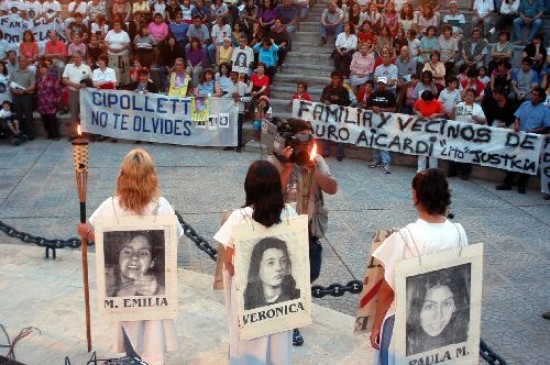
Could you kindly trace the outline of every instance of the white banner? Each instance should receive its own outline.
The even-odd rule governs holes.
[[[193,98],[176,98],[159,94],[109,90],[98,90],[90,88],[80,90],[81,120],[81,128],[85,132],[123,139],[183,145],[206,146],[237,146],[238,112],[232,99],[214,98],[209,99],[207,105],[209,112],[208,121],[204,121],[201,111],[193,112]]]
[[[29,30],[33,32],[35,40],[39,45],[41,50],[43,49],[45,42],[49,40],[48,33],[51,30],[56,30],[59,34],[61,39],[64,39],[64,35],[62,31],[62,20],[58,18],[54,19],[52,22],[48,23],[42,18],[37,21],[30,20],[26,20],[15,14],[0,16],[0,29],[3,33],[6,41],[14,45],[13,49],[18,49],[18,45],[22,40],[24,31]]]
[[[550,194],[550,135],[545,137],[541,154],[541,163],[540,167],[541,173],[541,191],[546,194]]]
[[[524,132],[516,132],[506,129],[440,119],[424,120],[414,116],[396,113],[381,113],[377,114],[372,111],[342,106],[295,100],[293,104],[293,117],[310,121],[317,138],[364,147],[380,149],[412,155],[423,155],[460,162],[476,164],[533,175],[537,174],[543,136]]]

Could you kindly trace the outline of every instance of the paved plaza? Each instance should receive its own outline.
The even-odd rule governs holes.
[[[495,191],[493,182],[476,179],[469,180],[451,179],[455,222],[462,223],[468,234],[470,242],[485,242],[483,309],[481,333],[486,342],[511,364],[548,364],[550,356],[550,321],[541,318],[541,313],[550,309],[550,201],[543,200],[540,192],[530,189],[525,196],[513,191]],[[330,217],[328,238],[324,241],[323,266],[318,284],[345,283],[353,279],[363,279],[372,234],[379,229],[402,226],[415,219],[415,210],[411,203],[410,182],[415,172],[414,168],[395,166],[390,176],[369,168],[364,160],[347,159],[340,163],[331,157],[328,162],[339,183],[339,193],[326,199]],[[70,142],[37,140],[18,147],[0,143],[0,220],[30,233],[51,238],[67,238],[76,236],[75,227],[79,216]],[[240,207],[244,203],[243,180],[249,164],[260,156],[258,151],[224,152],[216,148],[193,148],[141,144],[154,156],[158,169],[162,193],[192,226],[210,242],[219,225],[220,211]],[[88,216],[105,199],[113,194],[115,177],[122,156],[137,145],[126,143],[91,143],[88,185]],[[187,239],[181,239],[177,258],[181,269],[213,275],[214,263]],[[317,299],[314,303],[353,316],[359,296],[347,294],[342,297]],[[324,361],[318,357],[316,363],[348,363],[343,356],[330,356]],[[24,244],[0,233],[0,243],[20,246]],[[57,252],[61,262],[48,266],[53,270],[72,254],[62,250]],[[44,250],[35,247],[36,253],[28,260],[40,260]],[[26,307],[21,305],[21,311],[33,311],[31,300]],[[326,341],[326,354],[331,354],[331,342]],[[209,287],[204,287],[204,297],[209,296]],[[0,303],[11,301],[2,294]],[[0,305],[0,324],[5,316]],[[351,317],[345,316],[347,323],[352,323]],[[80,273],[74,272],[75,276],[80,280]],[[11,270],[17,271],[19,267],[14,265]],[[338,352],[346,348],[338,345]],[[304,359],[301,363],[314,363]]]

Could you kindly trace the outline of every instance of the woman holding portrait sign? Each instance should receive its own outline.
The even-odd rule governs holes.
[[[81,236],[93,241],[95,237],[94,230],[94,221],[101,217],[141,216],[154,215],[175,215],[174,209],[165,198],[159,196],[158,183],[158,178],[152,157],[144,149],[133,149],[123,159],[117,179],[115,196],[107,199],[97,208],[90,218],[90,223],[82,223],[78,225],[78,231]],[[151,240],[143,235],[136,235],[122,244],[117,256],[117,265],[114,269],[112,281],[108,281],[107,289],[110,295],[118,296],[129,295],[153,295],[161,292],[165,289],[152,273],[156,263]],[[118,341],[118,352],[124,352],[122,329],[124,327],[132,343],[144,361],[151,365],[161,365],[165,363],[165,352],[173,351],[177,348],[175,328],[173,320],[144,320],[140,321],[120,321],[117,337]],[[181,237],[184,233],[181,224],[177,223],[177,236]]]
[[[372,346],[380,352],[379,357],[375,357],[375,364],[387,365],[395,363],[392,340],[394,336],[393,329],[395,314],[395,268],[399,262],[408,258],[421,256],[457,248],[468,244],[466,233],[460,224],[453,224],[446,218],[450,202],[450,193],[448,184],[443,172],[437,169],[429,169],[416,174],[412,182],[412,199],[418,214],[418,220],[410,224],[389,236],[374,252],[373,256],[381,261],[384,268],[384,279],[379,291],[375,318],[370,338]],[[423,293],[415,296],[419,304],[414,306],[417,310],[411,309],[407,319],[417,318],[416,332],[407,330],[407,334],[414,338],[407,338],[413,351],[422,351],[419,339],[438,338],[447,328],[457,309],[464,309],[460,306],[459,294],[453,291],[454,286],[447,282],[439,281],[429,285],[429,278],[423,280],[421,284],[416,286]],[[435,320],[429,311],[435,306],[442,310],[434,311],[439,317]],[[443,343],[436,340],[434,343]],[[411,313],[416,311],[416,316]]]
[[[266,161],[256,161],[249,168],[244,184],[246,199],[245,206],[233,212],[213,238],[225,246],[223,277],[229,330],[230,349],[229,347],[230,364],[291,364],[291,344],[292,338],[290,330],[246,341],[240,341],[236,281],[234,277],[233,257],[234,253],[234,232],[237,227],[244,224],[261,224],[268,228],[280,223],[284,219],[297,215],[294,209],[284,203],[281,181],[278,171],[272,164]],[[291,275],[291,266],[285,242],[272,237],[261,240],[256,246],[252,255],[262,258],[254,264],[252,258],[248,276],[249,280],[245,293],[245,307],[254,308],[293,299],[300,295],[295,287],[296,283]]]

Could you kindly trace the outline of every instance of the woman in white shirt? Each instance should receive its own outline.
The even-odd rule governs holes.
[[[92,73],[92,80],[93,86],[99,89],[115,89],[117,86],[117,80],[115,72],[112,68],[107,67],[108,61],[108,57],[104,55],[100,55],[98,58],[98,64],[99,68],[95,69]]]
[[[294,209],[284,204],[280,175],[274,165],[266,161],[255,161],[249,168],[244,184],[246,199],[244,207],[233,212],[213,238],[225,246],[223,277],[225,291],[226,307],[228,318],[230,347],[229,348],[230,365],[264,364],[283,365],[292,364],[291,349],[292,338],[290,330],[242,342],[239,337],[239,323],[237,309],[237,299],[236,284],[233,279],[234,273],[233,259],[234,251],[234,230],[239,226],[245,224],[260,224],[269,227],[280,224],[285,218],[298,215]]]
[[[335,49],[332,55],[334,62],[335,70],[340,71],[345,78],[349,78],[350,74],[350,66],[353,54],[354,54],[357,48],[357,37],[355,34],[352,24],[348,22],[344,24],[343,28],[343,32],[338,35],[335,42]]]
[[[131,44],[131,41],[128,33],[123,30],[121,21],[115,20],[113,23],[113,29],[109,31],[105,37],[105,42],[107,46],[107,51],[109,58],[109,66],[114,69],[117,74],[117,79],[121,85],[125,85],[130,82],[129,69],[130,65],[129,58],[129,52]]]

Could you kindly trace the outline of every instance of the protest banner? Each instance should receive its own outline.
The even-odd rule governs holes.
[[[308,220],[306,214],[298,217],[289,218],[269,229],[250,220],[236,229],[234,248],[235,276],[237,292],[237,306],[239,322],[239,334],[242,341],[309,325],[312,321],[311,312],[312,308],[310,282],[308,230]]]
[[[50,30],[56,30],[60,35],[61,39],[63,39],[62,26],[62,19],[56,18],[51,22],[48,23],[45,19],[41,18],[37,20],[26,20],[15,14],[8,15],[0,16],[0,30],[3,32],[5,41],[14,45],[13,49],[17,48],[22,39],[24,31],[31,30],[33,33],[35,40],[39,45],[41,49],[43,49],[45,42],[49,40],[48,34]]]
[[[204,146],[237,146],[238,111],[231,99],[215,98],[208,98],[208,107],[209,115],[206,121],[200,122],[194,122],[192,118],[192,98],[183,98],[171,97],[160,94],[110,90],[98,90],[90,88],[80,90],[81,120],[81,128],[85,132],[107,136],[114,138],[183,145]]]
[[[97,289],[100,315],[104,318],[117,321],[167,319],[176,318],[178,305],[177,296],[177,218],[173,216],[135,216],[125,217],[121,216],[116,218],[98,218],[95,224],[96,240]]]
[[[544,139],[541,155],[541,164],[540,168],[541,172],[541,191],[545,194],[550,195],[550,136],[546,136]]]
[[[364,280],[358,308],[356,315],[356,319],[354,329],[354,334],[368,333],[372,331],[377,303],[377,294],[384,278],[384,270],[379,260],[372,256],[373,252],[397,229],[390,229],[388,230],[380,230],[374,233],[373,237],[373,241],[371,245],[369,258],[367,262],[367,268]]]
[[[390,346],[394,346],[396,365],[455,364],[471,365],[478,362],[479,351],[483,272],[483,244],[475,244],[456,249],[424,256],[407,259],[399,262],[396,267],[395,280],[395,295],[396,307],[394,337]]]
[[[317,138],[364,147],[374,148],[413,155],[422,155],[459,162],[476,164],[533,175],[537,173],[543,136],[531,133],[517,132],[506,129],[442,119],[424,120],[414,116],[396,113],[375,113],[369,110],[297,100],[293,100],[293,117],[310,121],[313,127],[314,134]]]

